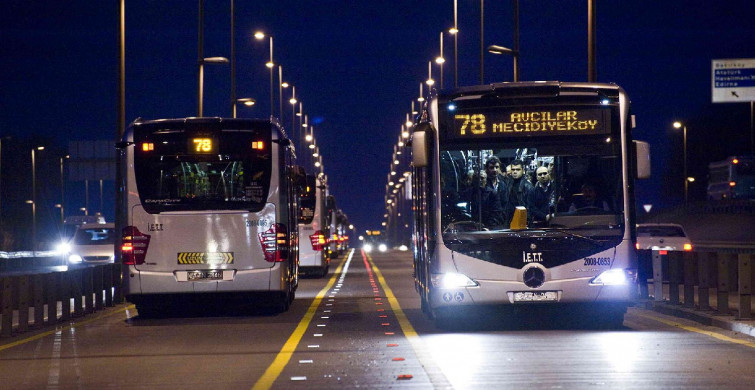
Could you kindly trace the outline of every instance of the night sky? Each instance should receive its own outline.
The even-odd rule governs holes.
[[[360,0],[342,1],[236,1],[237,97],[254,97],[258,104],[251,109],[240,105],[238,117],[269,117],[268,43],[253,40],[253,32],[260,29],[274,36],[274,61],[283,66],[283,79],[293,85],[316,134],[333,194],[358,231],[379,227],[384,209],[383,194],[393,146],[427,72],[428,62],[439,54],[439,34],[453,25],[453,0],[397,1]],[[633,138],[650,141],[655,178],[638,184],[638,202],[672,205],[683,197],[681,171],[682,137],[670,126],[675,119],[688,123],[689,172],[700,180],[690,186],[690,197],[703,199],[707,162],[750,151],[750,106],[746,104],[711,104],[711,59],[755,58],[755,9],[749,1],[716,1],[598,0],[597,81],[619,83],[629,94],[638,123]],[[3,146],[3,187],[13,182],[12,164],[6,161],[6,151],[44,139],[53,150],[65,150],[69,140],[113,140],[117,131],[118,1],[5,1],[0,19],[0,136],[6,137]],[[197,0],[126,0],[126,120],[185,117],[197,115]],[[522,0],[521,5],[520,80],[586,81],[587,75],[587,1]],[[459,0],[459,85],[479,84],[480,1]],[[230,56],[230,1],[205,0],[205,56]],[[230,66],[206,65],[204,116],[230,116]],[[484,44],[513,45],[511,1],[486,1]],[[485,53],[485,82],[512,81],[512,58]],[[453,42],[445,35],[444,87],[453,85]],[[71,211],[83,203],[81,186],[73,183],[67,205]],[[291,127],[290,89],[284,91],[283,126]],[[4,187],[3,208],[15,207],[12,198]],[[112,205],[106,205],[104,214],[112,216]],[[438,80],[438,67],[433,64],[433,77]],[[112,197],[112,181],[104,192]]]

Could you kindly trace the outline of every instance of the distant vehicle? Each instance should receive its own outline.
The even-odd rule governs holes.
[[[115,227],[114,223],[96,224],[89,223],[79,226],[69,244],[68,259],[68,264],[95,263],[112,263],[114,259]]]
[[[730,157],[722,161],[713,162],[709,164],[709,179],[707,191],[708,200],[746,199],[755,199],[755,158],[752,156],[740,156],[738,157]]]
[[[212,118],[187,118],[143,121],[138,119],[127,130],[118,146],[122,161],[121,208],[124,218],[115,222],[122,236],[123,290],[127,300],[135,304],[140,315],[158,315],[176,300],[195,302],[192,296],[217,297],[224,302],[259,303],[272,306],[277,311],[287,311],[293,301],[298,282],[297,184],[302,180],[303,169],[295,165],[295,154],[290,140],[275,120]]]
[[[365,252],[369,253],[375,250],[382,252],[386,252],[388,248],[386,243],[385,237],[382,231],[378,230],[367,231],[367,235],[363,237],[362,248]]]
[[[328,214],[326,205],[327,187],[323,176],[306,175],[306,181],[299,187],[299,235],[301,239],[299,249],[300,271],[313,274],[320,277],[325,276],[328,272],[330,261],[330,257],[328,249],[329,239],[329,226],[327,218]]]
[[[669,223],[648,223],[637,225],[637,250],[655,250],[678,251],[691,251],[693,247],[689,238],[681,225]]]

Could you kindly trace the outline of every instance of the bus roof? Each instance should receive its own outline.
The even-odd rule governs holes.
[[[577,94],[581,95],[598,94],[611,98],[617,98],[621,90],[619,86],[613,83],[560,82],[558,81],[529,81],[525,82],[506,82],[472,86],[462,87],[456,89],[437,91],[437,95],[449,99],[455,99],[459,97],[474,95],[496,94],[499,97],[504,98],[529,97],[534,98],[553,97],[561,95]]]

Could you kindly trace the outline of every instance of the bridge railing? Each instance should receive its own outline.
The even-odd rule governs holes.
[[[46,325],[65,322],[71,319],[93,313],[122,302],[121,281],[121,271],[120,264],[103,264],[89,267],[64,271],[0,277],[0,303],[1,307],[0,336],[7,337]]]
[[[708,243],[696,246],[696,250],[688,252],[670,251],[665,256],[659,251],[641,251],[641,269],[644,256],[645,263],[650,262],[647,274],[640,273],[640,295],[644,298],[650,297],[655,301],[720,315],[733,315],[736,319],[747,320],[753,319],[753,310],[751,297],[753,282],[755,282],[753,244],[737,245],[719,243]]]

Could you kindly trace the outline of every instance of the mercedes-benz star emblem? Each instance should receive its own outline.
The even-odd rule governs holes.
[[[523,278],[525,285],[531,288],[537,288],[543,285],[545,278],[545,274],[543,270],[537,267],[530,267],[524,271]]]

